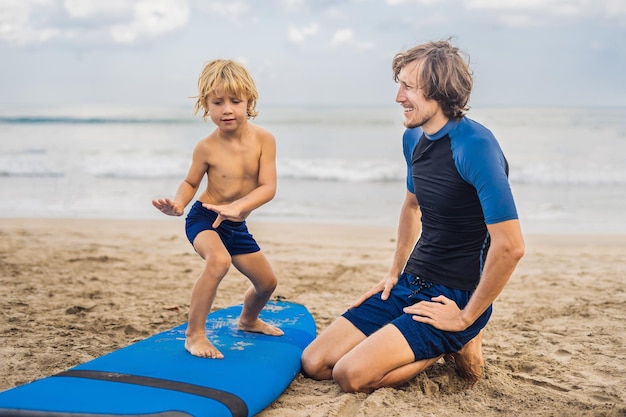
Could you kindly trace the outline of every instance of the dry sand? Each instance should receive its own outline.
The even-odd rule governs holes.
[[[626,236],[526,235],[527,253],[494,307],[494,316],[485,331],[486,378],[469,391],[450,365],[441,362],[399,389],[381,389],[370,395],[343,393],[334,382],[319,382],[298,376],[282,396],[259,415],[263,417],[313,416],[626,416]],[[0,219],[0,390],[54,374],[186,321],[190,289],[203,264],[185,239],[181,219],[156,221],[92,220]],[[275,296],[307,305],[317,321],[318,329],[324,329],[346,306],[382,278],[390,263],[394,246],[395,228],[383,227],[254,223],[251,218],[250,227],[276,271],[280,281]],[[249,282],[233,269],[221,284],[214,307],[220,308],[240,302]]]

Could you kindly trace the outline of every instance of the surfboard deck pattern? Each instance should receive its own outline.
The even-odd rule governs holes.
[[[273,402],[288,386],[300,371],[301,352],[314,339],[316,332],[314,319],[306,308],[299,304],[281,301],[270,301],[259,316],[265,321],[282,329],[285,335],[278,337],[240,331],[236,327],[242,305],[233,306],[211,313],[207,322],[207,334],[214,345],[224,354],[225,358],[220,360],[194,357],[184,349],[186,323],[57,374],[0,393],[0,417],[110,417],[115,416],[138,417],[217,417],[221,416],[236,417],[253,416]]]

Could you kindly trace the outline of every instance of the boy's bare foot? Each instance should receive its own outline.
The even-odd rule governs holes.
[[[472,388],[483,378],[483,369],[484,361],[482,353],[482,342],[483,330],[473,339],[468,342],[459,352],[447,355],[446,360],[450,360],[450,355],[454,360],[457,370],[461,377],[469,381],[471,385],[470,388]]]
[[[245,331],[259,333],[267,335],[276,336],[281,336],[285,333],[282,330],[263,321],[258,318],[254,323],[250,325],[243,323],[241,319],[239,319],[238,326],[239,329]]]
[[[217,349],[213,346],[211,342],[207,339],[205,335],[201,334],[196,336],[186,336],[185,345],[185,349],[190,353],[195,356],[206,358],[220,359],[224,358],[223,354]]]

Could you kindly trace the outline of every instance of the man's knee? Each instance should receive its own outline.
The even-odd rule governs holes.
[[[332,378],[340,387],[344,392],[349,393],[360,392],[369,393],[375,390],[375,386],[367,377],[368,373],[350,366],[344,362],[339,361],[333,369],[332,372]]]
[[[320,356],[316,354],[307,348],[304,351],[301,357],[301,366],[303,375],[310,378],[318,380],[329,379],[322,377],[322,372],[325,368],[324,363]]]

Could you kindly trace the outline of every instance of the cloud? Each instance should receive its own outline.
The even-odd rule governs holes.
[[[393,6],[407,4],[412,4],[429,5],[439,3],[446,2],[446,0],[386,0],[387,4]]]
[[[319,25],[314,22],[307,26],[301,27],[299,28],[289,24],[288,31],[288,38],[290,42],[298,44],[304,42],[307,37],[313,36],[317,34],[319,30]]]
[[[249,13],[250,11],[250,7],[247,3],[240,1],[214,1],[207,4],[201,1],[197,1],[196,6],[210,16],[216,16],[221,17],[232,23],[241,24]]]
[[[341,29],[336,31],[330,43],[331,48],[337,48],[343,46],[351,46],[361,50],[370,49],[374,47],[374,43],[368,42],[357,41],[354,36],[352,29],[349,28],[345,29]]]
[[[307,7],[306,0],[280,0],[280,2],[283,8],[288,11],[300,11],[306,8]]]
[[[35,43],[44,42],[59,35],[59,30],[51,27],[42,27],[37,29],[33,28],[30,22],[30,18],[35,7],[47,7],[53,2],[42,0],[38,1],[26,0],[2,0],[0,3],[0,38],[10,44],[15,45],[22,45],[30,43]]]
[[[553,21],[554,17],[560,18],[581,19],[589,17],[622,20],[626,20],[626,3],[622,0],[465,0],[465,8],[470,9],[491,12],[502,22],[510,26],[531,26],[544,24]]]
[[[0,0],[0,40],[14,46],[22,46],[30,44],[39,44],[57,40],[73,43],[100,42],[116,42],[130,45],[145,38],[155,37],[172,31],[187,24],[189,14],[189,6],[186,0],[143,0],[131,2],[123,0]]]
[[[189,6],[185,0],[146,0],[135,3],[133,13],[133,19],[130,23],[117,25],[111,28],[111,34],[113,39],[120,43],[133,43],[144,37],[152,37],[169,32],[183,26],[187,23],[189,16]]]
[[[124,0],[109,0],[105,1],[95,0],[63,0],[63,6],[67,12],[72,18],[81,19],[90,18],[98,16],[119,16],[121,17],[131,15],[133,8],[133,4]]]

